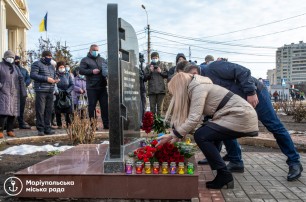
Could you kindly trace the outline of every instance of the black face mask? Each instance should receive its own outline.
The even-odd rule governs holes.
[[[20,61],[16,62],[15,61],[15,65],[19,66],[20,65]]]

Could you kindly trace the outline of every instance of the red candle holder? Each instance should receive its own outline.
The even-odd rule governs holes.
[[[159,174],[160,168],[159,162],[154,162],[153,165],[153,174]]]
[[[136,165],[135,170],[136,168],[136,174],[142,174],[143,169],[143,165],[142,162],[137,162]]]

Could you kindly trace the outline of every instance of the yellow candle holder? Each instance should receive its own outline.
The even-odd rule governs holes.
[[[186,137],[185,143],[189,145],[191,142],[191,138],[190,137]]]
[[[146,162],[145,164],[144,171],[145,169],[145,174],[151,174],[152,173],[151,164],[150,162]]]
[[[183,162],[180,162],[178,166],[178,174],[185,174],[185,167]]]
[[[168,174],[169,170],[169,166],[167,162],[163,162],[162,165],[162,174]]]

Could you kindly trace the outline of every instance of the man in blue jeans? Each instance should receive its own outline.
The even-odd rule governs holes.
[[[202,75],[210,78],[214,83],[224,87],[247,100],[255,109],[259,119],[262,123],[274,136],[281,150],[287,157],[287,163],[289,167],[289,172],[287,178],[288,181],[292,181],[298,179],[301,175],[303,168],[300,162],[300,157],[288,132],[277,116],[272,106],[269,93],[264,85],[256,79],[251,76],[250,70],[240,65],[221,60],[210,63],[201,73]],[[244,172],[244,167],[242,159],[240,146],[237,140],[226,140],[224,143],[228,154],[227,158],[230,162],[227,166],[230,171],[235,172]]]

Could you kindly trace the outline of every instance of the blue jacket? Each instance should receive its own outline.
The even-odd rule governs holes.
[[[253,77],[251,75],[251,71],[243,66],[225,61],[216,61],[211,63],[206,67],[205,67],[201,73],[202,77],[203,76],[209,77],[213,82],[213,83],[221,86],[246,99],[246,97],[252,95],[256,94],[257,89],[259,91],[264,88],[263,84]]]
[[[30,84],[31,82],[31,80],[30,76],[27,70],[21,66],[18,66],[22,75],[24,79],[24,81],[26,85],[27,88]]]
[[[61,73],[57,72],[57,75],[60,80],[57,84],[57,87],[59,91],[63,91],[69,94],[70,96],[71,94],[71,93],[74,89],[74,82],[70,74],[65,73]]]
[[[207,64],[205,62],[200,64],[200,70],[202,76],[204,73],[204,68],[208,67],[207,66]]]
[[[33,63],[31,67],[30,78],[34,80],[34,88],[35,92],[46,92],[53,93],[55,84],[48,83],[47,78],[48,80],[48,77],[55,79],[55,69],[51,64],[49,65],[46,64],[41,60]]]

